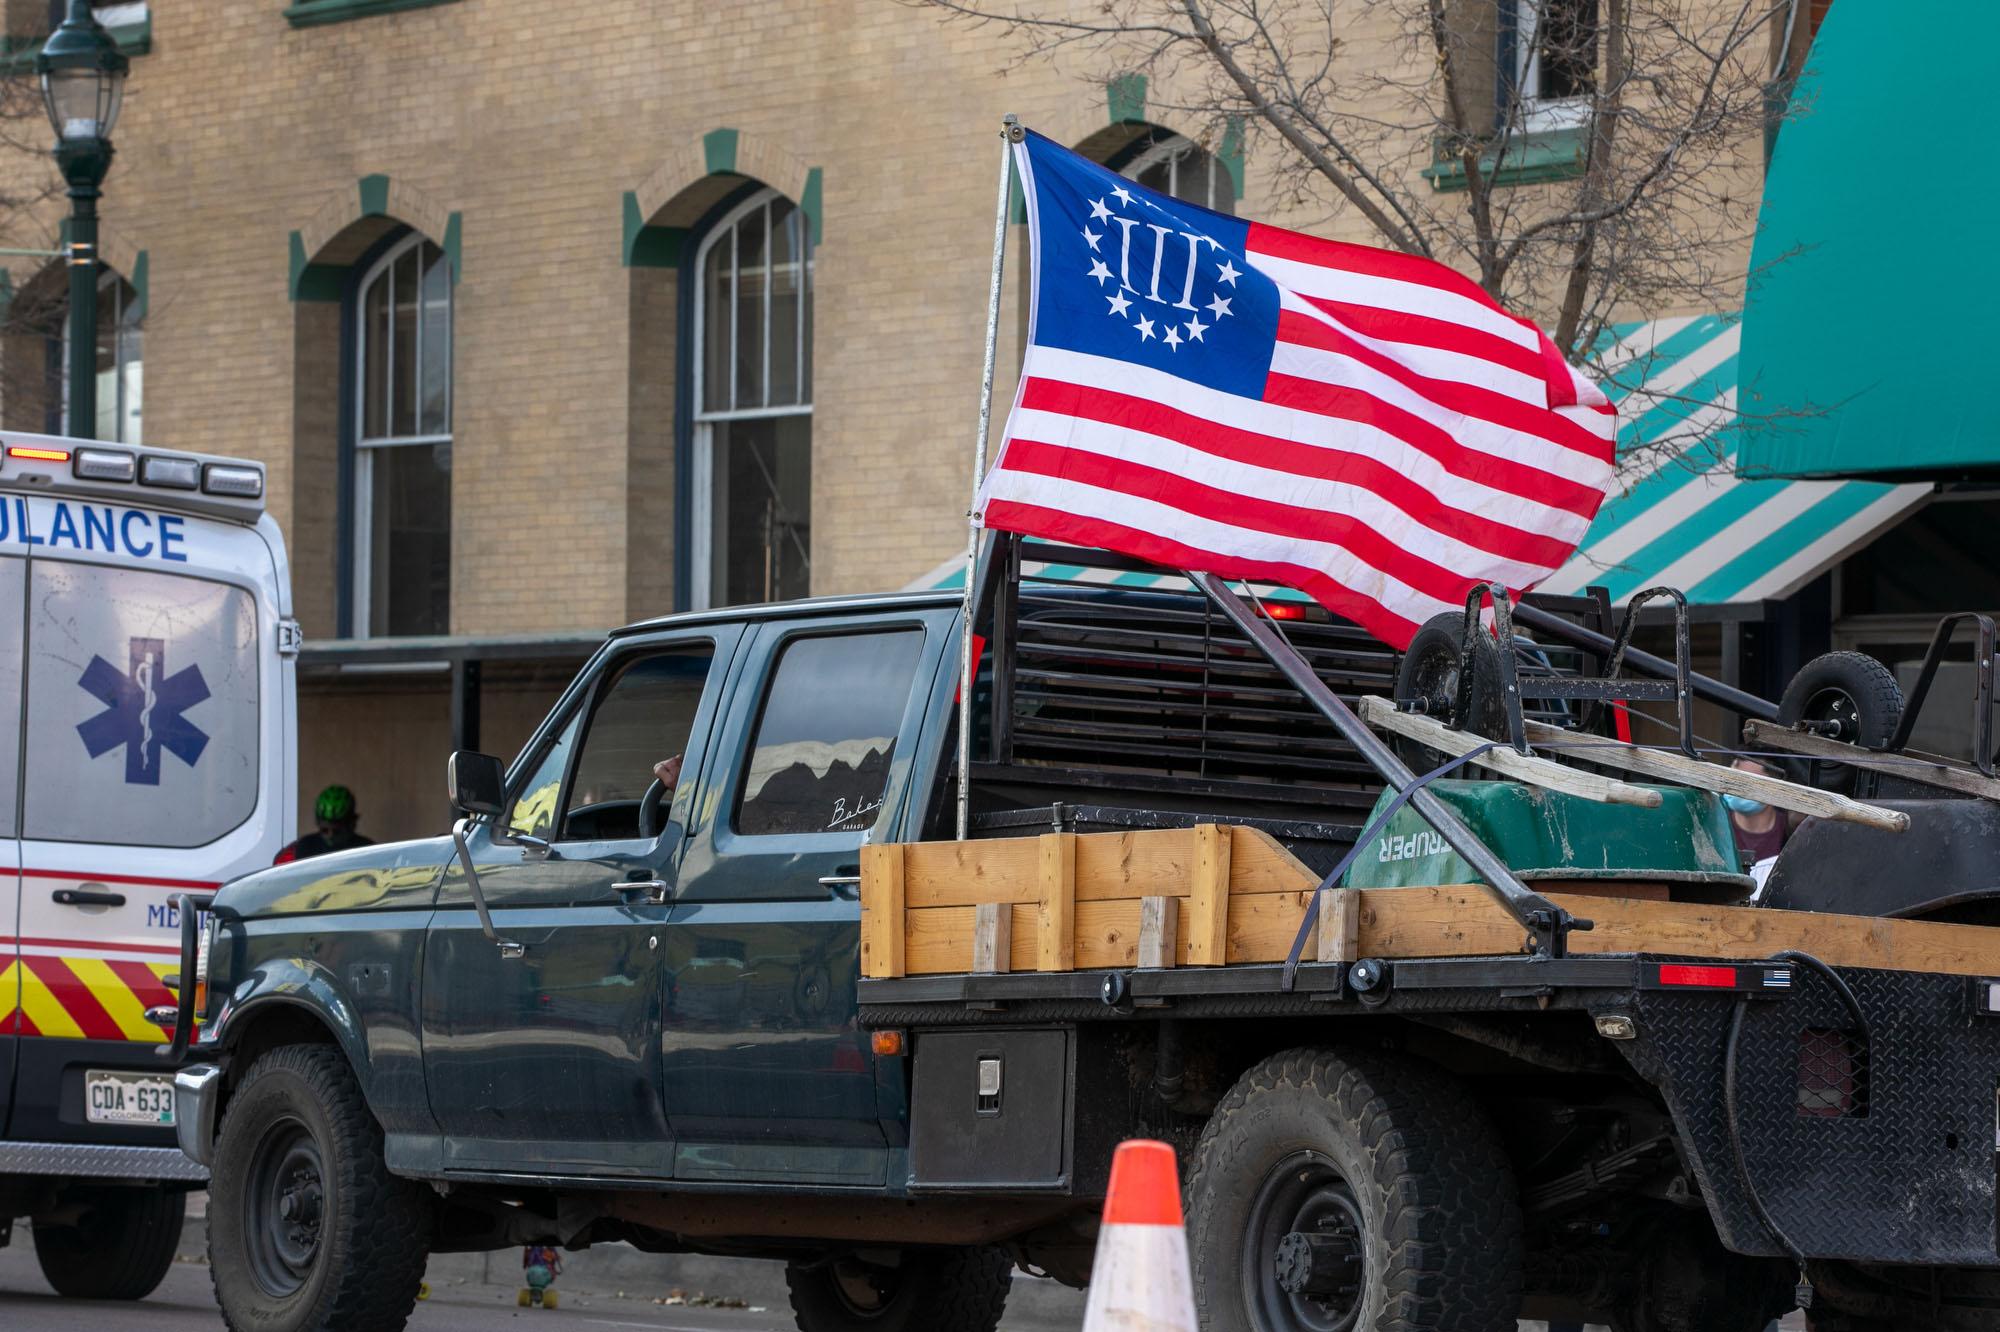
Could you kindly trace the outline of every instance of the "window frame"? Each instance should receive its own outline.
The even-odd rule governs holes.
[[[697,697],[683,756],[693,753],[697,764],[701,761],[696,742],[704,708],[718,684],[718,671],[727,665],[722,642],[716,634],[695,631],[672,639],[650,641],[608,660],[598,673],[577,715],[580,722],[572,752],[567,758],[558,791],[556,816],[549,839],[553,845],[599,844],[607,839],[569,836],[572,792],[601,709],[628,671],[641,662],[658,657],[679,654],[695,648],[707,648],[708,668]],[[697,776],[685,764],[670,806],[680,804]],[[648,840],[640,839],[608,839],[612,843]],[[561,737],[560,727],[551,740]]]
[[[387,246],[370,264],[354,287],[353,383],[350,387],[353,425],[351,444],[353,461],[348,522],[351,545],[349,580],[351,633],[356,638],[394,637],[373,632],[371,596],[374,528],[373,493],[375,451],[403,447],[453,447],[455,404],[455,290],[452,282],[445,282],[446,362],[443,409],[446,428],[442,434],[421,432],[426,309],[423,298],[421,264],[415,311],[416,355],[412,363],[412,401],[418,433],[398,436],[393,430],[396,368],[395,265],[404,255],[427,244],[439,248],[426,234],[412,229]],[[368,431],[368,298],[377,282],[387,282],[388,344],[384,355],[387,435],[371,436]]]
[[[1572,0],[1511,0],[1513,20],[1513,57],[1509,73],[1513,80],[1514,101],[1519,111],[1519,130],[1528,133],[1577,128],[1589,123],[1595,99],[1595,93],[1556,98],[1541,96],[1542,51],[1538,38],[1544,6],[1568,2]],[[1602,44],[1593,34],[1592,82],[1598,78]]]
[[[1215,153],[1176,131],[1164,130],[1114,169],[1120,176],[1139,184],[1139,174],[1164,162],[1168,168],[1169,177],[1167,194],[1176,199],[1232,216],[1241,200],[1235,196],[1233,178],[1230,185],[1231,198],[1228,209],[1218,208],[1215,199],[1218,179],[1228,178],[1228,168]],[[1208,197],[1202,200],[1185,199],[1178,191],[1181,160],[1193,154],[1199,154],[1206,158],[1209,166]]]
[[[831,623],[779,623],[766,626],[768,636],[755,656],[756,672],[736,687],[740,690],[754,690],[754,707],[740,714],[748,718],[730,730],[737,751],[731,756],[727,779],[717,794],[712,817],[717,853],[727,855],[734,848],[760,854],[859,847],[889,829],[908,797],[914,758],[928,706],[931,680],[940,666],[938,627],[918,613],[907,616]],[[814,639],[859,637],[914,632],[920,635],[907,697],[895,737],[898,752],[892,758],[882,803],[867,829],[774,833],[742,832],[737,825],[756,743],[779,670],[788,651],[800,642]]]
[[[816,260],[810,220],[797,203],[774,188],[763,187],[741,200],[708,227],[695,251],[689,271],[691,287],[690,348],[691,451],[688,494],[688,610],[712,609],[716,427],[733,422],[814,415],[811,336]],[[801,282],[794,352],[799,400],[788,404],[770,404],[772,280],[770,207],[779,200],[792,206],[789,223],[799,229]],[[737,408],[739,264],[735,237],[740,223],[754,211],[764,213],[765,235],[761,319],[763,348],[761,376],[764,406]],[[731,293],[726,344],[729,353],[730,407],[714,411],[706,401],[710,343],[707,267],[710,254],[725,236],[730,238]]]

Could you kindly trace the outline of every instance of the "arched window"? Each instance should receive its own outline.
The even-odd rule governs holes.
[[[135,287],[120,275],[107,269],[99,278],[96,317],[96,418],[93,437],[100,440],[142,444],[143,316]],[[55,434],[74,435],[68,404],[70,317],[65,304],[61,328],[49,341],[48,364],[60,387],[48,397],[60,405],[51,425]]]
[[[451,429],[452,287],[449,261],[437,245],[414,232],[389,247],[365,272],[356,291],[355,438],[352,503],[353,539],[353,632],[358,636],[440,635],[449,631],[451,508]]]
[[[694,429],[690,500],[691,600],[695,608],[805,596],[810,588],[812,289],[811,236],[807,220],[789,199],[766,189],[733,208],[706,234],[696,258],[697,286],[694,308]]]
[[[1138,137],[1106,164],[1124,176],[1163,194],[1232,215],[1237,202],[1233,176],[1215,156],[1185,137],[1157,127]]]

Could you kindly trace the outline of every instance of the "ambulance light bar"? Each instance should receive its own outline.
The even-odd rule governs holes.
[[[80,479],[130,483],[136,478],[136,456],[126,451],[91,448],[80,448],[74,451],[73,474]]]
[[[34,447],[10,446],[7,451],[10,457],[33,461],[63,462],[70,460],[70,454],[68,450]]]
[[[263,494],[264,475],[260,469],[253,467],[210,463],[203,468],[202,490],[210,494],[259,500]]]
[[[140,484],[180,490],[194,490],[199,488],[201,466],[193,459],[148,454],[142,458],[140,464]]]

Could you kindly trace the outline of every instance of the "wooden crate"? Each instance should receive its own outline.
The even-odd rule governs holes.
[[[1276,962],[1286,958],[1319,877],[1265,833],[1244,827],[1204,825],[1197,828],[873,846],[862,849],[861,973],[870,979],[974,971],[981,905],[988,907],[979,970],[1027,972],[1131,968],[1140,964],[1143,915],[1150,950],[1177,967]],[[1596,925],[1569,938],[1575,954],[1648,952],[1726,959],[1761,959],[1787,949],[1804,950],[1832,965],[2000,977],[2000,928],[1662,901],[1650,885],[1538,884],[1552,900]],[[1526,934],[1489,892],[1476,885],[1330,891],[1308,959],[1461,957],[1522,953]]]

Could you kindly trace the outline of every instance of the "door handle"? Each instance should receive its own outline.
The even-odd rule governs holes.
[[[666,903],[671,887],[666,881],[658,879],[649,880],[631,880],[623,882],[619,885],[622,894],[627,902],[644,902],[657,905]]]
[[[858,898],[861,878],[859,872],[852,873],[821,876],[817,882],[829,891],[830,895],[847,900]]]
[[[101,885],[72,889],[67,888],[57,889],[52,892],[52,900],[58,904],[76,906],[102,906],[115,907],[124,905],[127,899],[123,894],[106,890]]]

